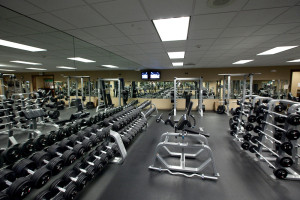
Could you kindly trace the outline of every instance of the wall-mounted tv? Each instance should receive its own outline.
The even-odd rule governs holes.
[[[143,72],[141,74],[142,76],[142,80],[148,80],[149,78],[149,73],[147,72]]]
[[[150,73],[150,80],[155,80],[160,79],[161,74],[159,74],[161,73],[157,71],[153,71],[151,72]]]

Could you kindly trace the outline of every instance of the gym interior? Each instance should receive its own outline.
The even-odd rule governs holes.
[[[300,0],[70,0],[0,0],[0,189],[0,200],[19,200],[23,199],[46,200],[171,200],[196,199],[252,200],[256,199],[295,200],[300,197],[300,141]]]

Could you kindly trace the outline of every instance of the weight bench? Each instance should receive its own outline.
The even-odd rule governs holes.
[[[203,130],[198,131],[197,129],[191,128],[191,124],[189,118],[193,102],[190,102],[187,113],[181,116],[180,120],[178,122],[174,121],[170,118],[166,120],[165,124],[169,124],[175,128],[175,132],[168,132],[161,135],[160,141],[156,148],[153,163],[149,168],[149,169],[158,171],[163,172],[167,172],[173,175],[182,175],[188,177],[192,177],[196,176],[200,177],[204,179],[208,179],[217,180],[219,175],[216,170],[215,163],[211,148],[208,145],[207,137],[210,135],[206,134],[203,134]],[[211,167],[212,175],[204,175],[203,173],[209,166]],[[177,159],[176,162],[169,162],[168,158]],[[182,141],[174,141],[169,140],[173,137]],[[191,139],[193,141],[197,141],[198,143],[191,142],[187,142],[187,139]],[[193,160],[194,162],[193,165],[189,166],[191,164],[190,160]],[[162,156],[162,154],[166,154],[166,156]],[[156,122],[162,121],[161,119]],[[196,162],[198,164],[194,164]]]

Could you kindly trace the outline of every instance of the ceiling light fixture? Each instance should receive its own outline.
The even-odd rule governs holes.
[[[172,65],[175,66],[183,66],[183,62],[173,62]]]
[[[297,59],[288,61],[286,62],[300,62],[300,59]]]
[[[65,69],[76,69],[78,68],[64,66],[56,66],[56,68]]]
[[[38,68],[27,68],[25,69],[34,70],[40,70],[41,71],[46,70],[48,69]]]
[[[112,68],[119,68],[119,67],[112,65],[102,65],[103,67]]]
[[[37,63],[24,61],[20,61],[16,60],[18,61],[10,61],[10,62],[23,64],[32,65],[43,65],[41,63]]]
[[[97,62],[92,60],[91,60],[79,57],[75,57],[71,58],[68,58],[66,59],[78,61],[81,62],[88,63]]]
[[[186,40],[187,38],[189,25],[190,17],[182,17],[178,18],[174,18],[164,19],[153,20],[153,22],[160,37],[162,41],[167,41]]]
[[[261,53],[257,54],[258,55],[271,55],[279,53],[290,49],[298,47],[299,46],[283,46],[279,47],[276,47]]]
[[[15,71],[17,70],[4,69],[0,69],[0,71]]]
[[[19,49],[33,52],[46,51],[48,50],[39,48],[26,45],[13,42],[0,39],[0,45],[3,46]]]
[[[240,60],[231,64],[243,64],[248,63],[254,61],[252,60]]]
[[[184,58],[185,52],[183,51],[181,52],[168,52],[168,55],[170,59],[179,59]]]

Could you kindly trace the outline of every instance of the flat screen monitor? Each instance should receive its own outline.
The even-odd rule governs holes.
[[[147,72],[143,72],[141,73],[142,75],[142,79],[144,80],[148,80],[149,78],[149,73]]]
[[[160,72],[156,72],[158,71],[154,72],[150,72],[150,79],[155,80],[156,79],[160,79]]]

